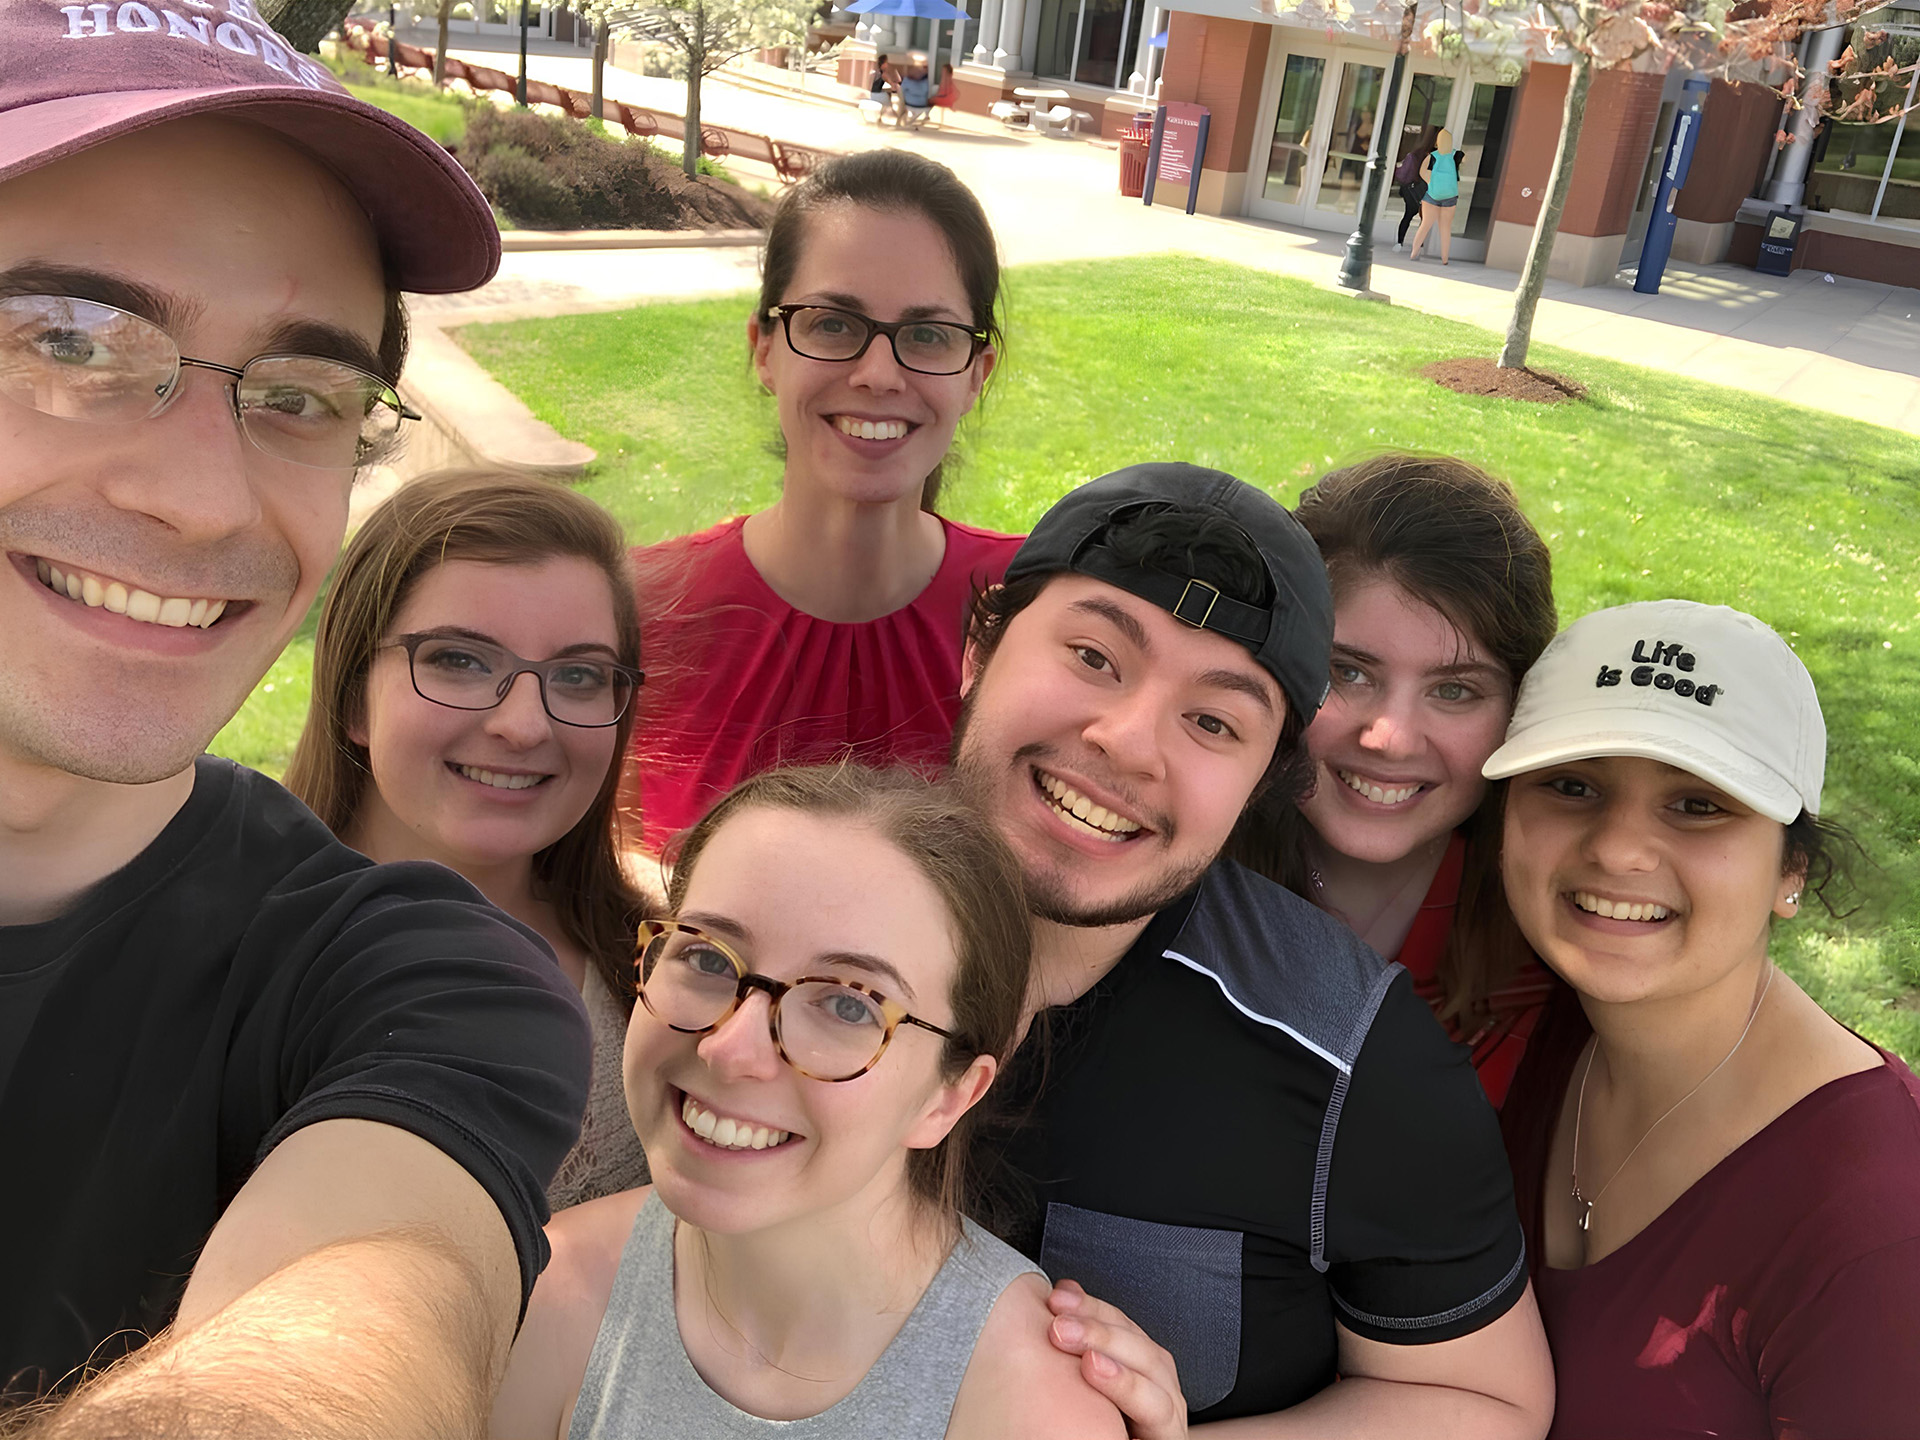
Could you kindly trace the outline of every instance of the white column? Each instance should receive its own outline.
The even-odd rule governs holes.
[[[980,0],[983,7],[976,46],[972,54],[973,63],[980,65],[995,63],[995,53],[999,38],[1005,0]]]
[[[951,55],[951,62],[956,68],[965,63],[967,57],[964,48],[964,41],[966,26],[966,20],[955,20],[952,34]],[[937,68],[935,65],[936,77],[936,84],[938,83]],[[983,0],[976,0],[976,4],[985,2]]]
[[[895,16],[893,20],[893,47],[903,51],[911,49],[913,42],[913,30],[914,16]]]
[[[998,48],[994,52],[993,63],[1004,70],[1015,71],[1021,69],[1022,59],[1019,49],[1022,43],[1026,19],[1026,0],[1005,0]],[[1010,52],[1006,47],[1010,44],[1014,47]]]
[[[1820,106],[1806,105],[1795,111],[1787,128],[1792,141],[1783,150],[1766,189],[1766,200],[1770,203],[1798,208],[1803,203],[1813,147],[1813,129],[1823,112],[1830,108],[1831,64],[1841,53],[1848,31],[1845,26],[1815,32],[1808,40],[1803,92],[1818,85],[1826,97]]]
[[[1157,5],[1150,10],[1150,18],[1136,38],[1136,63],[1126,87],[1130,92],[1145,95],[1153,61],[1154,48],[1148,42],[1166,26],[1166,12]]]

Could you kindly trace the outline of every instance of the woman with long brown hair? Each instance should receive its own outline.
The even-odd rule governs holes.
[[[618,1058],[634,992],[627,960],[646,904],[621,871],[616,831],[617,767],[632,725],[640,640],[626,549],[617,523],[596,504],[553,482],[502,472],[450,472],[414,481],[374,511],[347,547],[321,611],[309,714],[285,784],[346,842],[378,861],[433,860],[462,874],[494,904],[545,939],[586,1002],[595,1037],[594,1077],[580,1139],[548,1189],[555,1209],[645,1182],[646,1162],[625,1115]]]
[[[650,671],[628,785],[643,820],[642,847],[655,854],[740,779],[762,769],[843,758],[936,771],[943,767],[959,702],[961,637],[973,589],[998,581],[1019,539],[946,520],[935,507],[958,427],[984,392],[1002,347],[1000,266],[995,238],[980,202],[948,168],[905,150],[884,149],[835,158],[787,191],[768,230],[760,295],[745,327],[754,373],[777,407],[783,463],[778,500],[766,509],[635,552]]]
[[[955,793],[908,773],[841,766],[767,771],[740,784],[684,835],[673,861],[669,896],[674,919],[646,926],[638,960],[640,996],[625,1048],[628,1107],[654,1162],[654,1186],[579,1206],[548,1227],[554,1258],[534,1291],[492,1418],[490,1434],[716,1440],[781,1433],[824,1440],[1119,1440],[1121,1416],[1082,1380],[1078,1361],[1049,1344],[1048,1284],[1032,1264],[964,1216],[969,1131],[979,1102],[1018,1040],[1030,976],[1031,932],[1018,863],[986,819]]]
[[[1470,1045],[1483,1086],[1497,1105],[1504,1097],[1547,984],[1508,911],[1499,881],[1500,787],[1488,787],[1480,768],[1503,738],[1519,682],[1556,631],[1549,552],[1508,486],[1457,458],[1388,454],[1329,474],[1303,494],[1295,514],[1319,546],[1336,597],[1331,691],[1306,736],[1316,767],[1315,789],[1252,860],[1295,891],[1346,922],[1379,953],[1399,961],[1455,1038]]]

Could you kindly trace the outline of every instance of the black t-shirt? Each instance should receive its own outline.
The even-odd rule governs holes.
[[[587,1089],[589,1038],[582,1005],[542,942],[494,909],[454,873],[428,864],[378,866],[339,843],[307,809],[273,781],[223,760],[199,759],[191,797],[149,847],[52,921],[0,929],[0,1227],[7,1253],[0,1272],[0,1392],[29,1393],[60,1381],[82,1362],[110,1360],[171,1320],[202,1242],[263,1157],[297,1128],[322,1120],[359,1117],[420,1135],[466,1168],[497,1202],[518,1247],[524,1295],[546,1261],[544,1187],[576,1135]]]
[[[1460,1337],[1491,1323],[1520,1298],[1528,1277],[1498,1124],[1462,1047],[1451,1043],[1400,967],[1383,961],[1339,923],[1284,889],[1224,861],[1189,896],[1156,916],[1118,965],[1078,1002],[1048,1012],[1015,1059],[1003,1108],[1015,1123],[1001,1153],[1016,1182],[1001,1200],[1013,1221],[1006,1237],[1057,1279],[1070,1278],[1119,1307],[1174,1355],[1194,1421],[1278,1412],[1311,1396],[1335,1379],[1336,1320],[1363,1338],[1417,1345]]]

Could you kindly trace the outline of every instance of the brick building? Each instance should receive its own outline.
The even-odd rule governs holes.
[[[1353,228],[1367,155],[1379,126],[1394,137],[1394,158],[1426,144],[1443,125],[1464,153],[1452,257],[1516,271],[1522,266],[1556,149],[1569,68],[1498,53],[1410,56],[1397,115],[1383,113],[1398,0],[1358,0],[1354,19],[1339,27],[1308,6],[1276,15],[1255,0],[1182,0],[1165,7],[1142,0],[965,0],[978,19],[876,34],[884,47],[934,49],[956,65],[962,108],[981,113],[1018,87],[1042,84],[1062,90],[1110,136],[1155,102],[1186,101],[1207,105],[1212,117],[1197,206],[1205,213],[1254,216],[1345,235]],[[1674,256],[1684,260],[1753,262],[1766,214],[1783,206],[1805,207],[1796,264],[1895,284],[1920,285],[1920,112],[1895,124],[1861,125],[1783,114],[1779,99],[1763,86],[1713,82],[1689,180],[1678,199]],[[1551,263],[1553,275],[1578,284],[1602,284],[1638,257],[1685,72],[1601,71],[1594,76],[1571,189]],[[1871,37],[1904,68],[1920,57],[1920,0],[1894,0],[1859,26],[1809,36],[1804,59],[1817,72],[1849,42],[1864,48]],[[860,83],[874,47],[863,38],[846,46],[842,77]],[[1914,104],[1915,84],[1904,74],[1879,97],[1882,107]],[[1382,206],[1377,238],[1391,242],[1401,207],[1391,195]],[[1185,190],[1162,186],[1156,201],[1185,206]],[[1780,125],[1794,125],[1801,143],[1775,145]]]

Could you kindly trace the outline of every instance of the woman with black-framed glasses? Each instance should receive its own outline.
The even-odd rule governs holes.
[[[349,544],[329,589],[316,634],[313,691],[306,725],[285,784],[347,843],[378,861],[428,860],[458,871],[496,905],[544,937],[586,1003],[594,1034],[594,1074],[580,1139],[547,1189],[555,1210],[646,1181],[646,1160],[625,1114],[618,1061],[634,993],[630,956],[644,904],[620,868],[615,829],[618,764],[633,722],[633,698],[641,684],[638,628],[623,537],[615,520],[586,498],[545,480],[508,474],[456,472],[415,480],[373,512]]]
[[[871,763],[943,766],[957,709],[962,628],[973,588],[999,581],[1019,538],[952,522],[934,510],[958,425],[974,408],[1002,352],[998,247],[980,203],[947,168],[910,152],[886,150],[836,158],[787,192],[768,232],[760,297],[746,328],[755,374],[777,405],[783,461],[777,500],[759,512],[635,552],[650,673],[623,803],[641,818],[643,847],[656,853],[738,780],[760,769],[854,754]]]
[[[743,782],[687,833],[674,859],[670,896],[676,919],[642,926],[637,961],[641,987],[624,1057],[629,1110],[653,1160],[653,1186],[574,1208],[548,1226],[554,1259],[534,1291],[492,1419],[491,1434],[718,1440],[767,1434],[773,1420],[797,1440],[1103,1440],[1123,1434],[1120,1415],[1081,1378],[1078,1358],[1052,1350],[1046,1282],[1024,1258],[963,1217],[969,1190],[963,1170],[975,1108],[1017,1040],[1030,969],[1030,930],[1017,863],[985,819],[944,788],[905,773],[842,766],[770,771]]]

